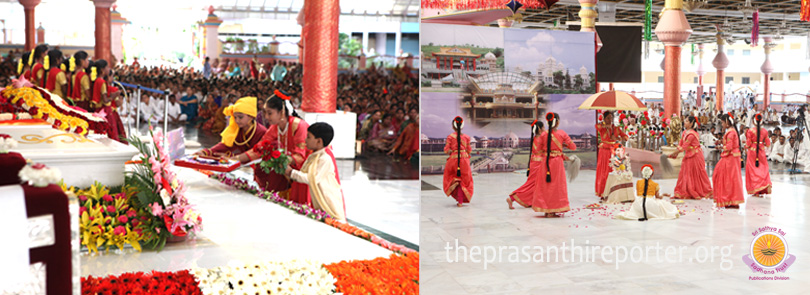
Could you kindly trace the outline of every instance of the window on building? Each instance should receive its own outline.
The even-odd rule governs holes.
[[[734,55],[734,49],[728,49],[727,51],[727,55]]]
[[[733,82],[734,81],[734,77],[725,77],[725,83]]]
[[[750,56],[751,54],[751,50],[747,49],[744,49],[742,52],[743,56]]]
[[[750,77],[742,77],[742,84],[750,84]]]
[[[658,76],[658,83],[664,83],[664,76]]]
[[[784,73],[775,73],[771,74],[771,81],[780,81],[784,80]]]
[[[788,73],[788,80],[791,81],[799,81],[800,79],[800,73],[796,72],[797,73]]]
[[[698,77],[694,77],[693,82],[693,83],[697,84],[698,82]]]

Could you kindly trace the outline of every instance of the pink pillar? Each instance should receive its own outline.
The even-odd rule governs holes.
[[[116,0],[93,0],[95,7],[95,40],[94,59],[104,59],[110,63],[112,63],[111,56],[111,13],[110,9],[112,5]]]
[[[719,112],[723,110],[725,76],[724,78],[724,69],[728,67],[729,61],[725,53],[724,46],[724,39],[722,39],[722,33],[718,31],[717,36],[717,43],[718,47],[716,56],[712,62],[713,66],[717,69],[716,90],[716,108]]]
[[[770,60],[770,56],[771,50],[774,46],[772,37],[764,37],[764,43],[765,60],[762,65],[760,69],[764,75],[764,79],[763,86],[764,84],[763,105],[763,111],[767,110],[770,103],[770,78],[771,74],[774,70],[773,66]]]
[[[303,90],[302,97],[302,110],[306,112],[323,113],[334,113],[336,109],[337,83],[338,29],[340,10],[338,1],[322,0],[307,0],[305,5],[306,27],[306,35],[304,53],[304,79],[302,85]]]
[[[36,47],[36,37],[35,14],[35,8],[42,0],[19,0],[19,3],[24,6],[25,22],[25,51],[32,50]]]
[[[702,106],[703,99],[701,99],[704,90],[703,83],[703,78],[706,72],[704,68],[703,62],[704,50],[704,44],[698,44],[699,62],[698,67],[696,73],[698,76],[698,81],[697,96],[696,94],[697,100],[697,105],[698,107]]]
[[[37,39],[37,44],[45,43],[45,29],[43,28],[41,22],[40,24],[36,31]]]
[[[669,118],[674,114],[680,116],[681,109],[680,86],[680,78],[681,72],[680,68],[681,46],[688,38],[691,34],[692,30],[688,22],[682,9],[682,1],[678,0],[667,0],[665,3],[665,8],[660,17],[655,32],[658,39],[664,43],[665,47],[664,93],[664,108],[665,118]]]
[[[122,16],[116,9],[116,5],[113,5],[113,10],[111,13],[111,53],[116,59],[120,60],[124,58],[123,53],[123,26],[130,23],[127,19]]]

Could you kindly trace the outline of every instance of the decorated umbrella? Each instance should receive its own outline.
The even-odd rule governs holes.
[[[606,91],[608,92],[603,92],[592,95],[581,104],[578,109],[605,110],[617,110],[640,111],[646,111],[647,109],[645,105],[639,99],[632,95],[621,91]]]
[[[621,91],[609,91],[597,93],[591,96],[582,103],[577,109],[606,110],[617,110],[640,111],[646,111],[647,109],[645,105],[639,99],[632,95]],[[597,140],[599,140],[599,136],[597,133]],[[597,150],[597,160],[598,158],[598,148]]]

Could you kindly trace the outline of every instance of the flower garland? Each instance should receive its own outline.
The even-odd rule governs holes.
[[[175,272],[161,272],[157,271],[149,272],[141,272],[125,273],[117,276],[97,277],[90,276],[81,278],[81,291],[83,295],[110,294],[121,294],[144,295],[150,294],[185,295],[203,295],[194,278],[188,270]]]
[[[351,225],[334,220],[326,212],[293,202],[280,197],[275,193],[261,191],[258,187],[249,183],[245,180],[240,178],[234,178],[223,173],[209,175],[210,178],[217,180],[226,185],[248,192],[268,201],[297,212],[302,215],[306,216],[315,220],[321,221],[340,230],[371,242],[377,245],[394,252],[403,254],[416,253],[416,251],[403,246],[388,241]]]
[[[15,88],[8,86],[4,90],[0,91],[0,95],[7,99],[11,104],[27,111],[34,119],[41,119],[47,122],[57,129],[83,135],[90,133],[106,134],[107,126],[106,120],[84,111],[80,109],[76,109],[69,106],[59,97],[51,94],[44,89],[27,87]]]
[[[109,294],[186,294],[190,295],[213,294],[335,294],[336,292],[348,295],[359,294],[418,294],[419,282],[419,257],[418,253],[403,255],[392,254],[387,258],[382,257],[370,260],[343,261],[326,265],[311,261],[274,262],[206,269],[183,270],[175,272],[135,272],[99,277],[88,276],[81,279],[82,295]]]
[[[10,150],[16,148],[18,142],[12,138],[12,137],[7,134],[0,134],[0,154],[8,153]]]
[[[404,255],[393,254],[388,258],[379,258],[371,260],[364,260],[347,262],[343,261],[325,266],[337,279],[337,291],[346,294],[419,294],[419,253],[411,253]]]
[[[421,0],[421,7],[425,8],[453,9],[460,10],[488,9],[499,8],[507,8],[507,3],[510,1],[476,0],[462,0],[458,1],[454,0]],[[559,0],[522,0],[516,1],[523,5],[526,8],[548,8]]]
[[[19,171],[18,175],[23,182],[35,187],[44,187],[50,185],[48,184],[57,183],[61,178],[61,172],[57,169],[45,167],[46,165],[39,163],[28,163]]]
[[[307,260],[301,261],[293,260],[288,262],[276,262],[262,263],[232,267],[219,267],[211,269],[195,269],[191,271],[199,287],[204,294],[334,294],[336,279],[322,264]]]
[[[141,152],[141,159],[135,163],[134,170],[126,173],[126,183],[131,184],[138,192],[138,196],[135,200],[135,206],[151,213],[151,221],[145,231],[148,247],[162,249],[170,236],[184,237],[189,233],[195,234],[202,228],[202,219],[199,214],[188,201],[185,195],[186,188],[184,184],[172,170],[169,155],[162,145],[163,139],[162,132],[151,132],[153,144],[144,143],[137,137],[130,137],[129,142]]]

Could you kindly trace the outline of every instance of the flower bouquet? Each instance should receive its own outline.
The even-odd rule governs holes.
[[[133,198],[135,191],[130,187],[123,187],[119,193],[113,193],[106,187],[97,182],[88,189],[78,189],[61,184],[62,189],[66,192],[71,192],[79,197],[80,232],[81,244],[86,247],[90,253],[98,253],[100,249],[109,251],[113,246],[123,250],[125,244],[130,244],[136,251],[141,251],[140,241],[144,239],[144,223],[148,218],[148,213],[143,210],[138,210],[133,207]]]
[[[153,144],[148,144],[133,136],[128,141],[141,152],[141,161],[135,165],[134,171],[127,172],[126,182],[134,187],[137,192],[134,202],[137,208],[146,208],[151,214],[144,232],[146,241],[145,246],[152,248],[162,249],[168,239],[175,240],[179,237],[185,237],[189,233],[197,233],[201,228],[202,220],[198,213],[188,201],[185,195],[186,187],[171,169],[169,155],[162,146],[163,138],[161,131],[151,132],[153,139]]]
[[[259,165],[265,173],[269,173],[272,169],[276,174],[284,175],[287,166],[291,160],[290,156],[285,153],[284,149],[276,148],[276,145],[266,140],[262,140],[255,148],[257,152],[261,154],[261,160]]]

